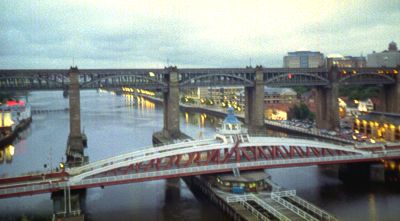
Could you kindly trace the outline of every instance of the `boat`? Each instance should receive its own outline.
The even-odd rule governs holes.
[[[0,105],[0,147],[10,144],[14,141],[18,134],[20,132],[26,128],[30,124],[32,120],[31,113],[31,109],[30,105],[23,101],[16,101],[12,100],[7,102],[4,104]]]

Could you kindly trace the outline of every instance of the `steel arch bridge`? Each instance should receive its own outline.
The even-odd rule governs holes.
[[[328,86],[332,80],[331,73],[336,74],[340,85],[363,84],[393,84],[396,82],[395,77],[399,72],[399,68],[338,68],[334,69],[320,68],[266,68],[259,67],[255,68],[209,68],[187,69],[176,69],[179,76],[179,88],[189,88],[209,86],[239,86],[250,87],[254,85],[256,71],[262,71],[262,84],[269,86],[281,87],[297,86],[301,85],[306,86]],[[170,73],[170,68],[163,69],[80,69],[80,85],[81,89],[96,89],[100,87],[115,88],[119,88],[125,86],[153,90],[167,90],[167,85],[166,76]],[[36,69],[31,70],[0,70],[0,90],[65,90],[69,84],[68,74],[69,70],[53,69]]]
[[[288,138],[262,137],[237,136],[222,140],[219,138],[184,142],[156,147],[149,147],[101,160],[90,163],[80,167],[70,168],[61,173],[45,174],[46,179],[39,175],[33,175],[0,179],[0,198],[29,195],[62,190],[66,188],[76,189],[97,187],[178,177],[225,172],[231,171],[235,168],[244,170],[304,166],[326,164],[338,164],[364,162],[374,162],[386,159],[400,159],[400,143],[391,146],[377,145],[361,147],[349,146],[343,146],[311,140]]]

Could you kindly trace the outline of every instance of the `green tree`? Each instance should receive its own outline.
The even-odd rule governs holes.
[[[296,105],[289,109],[289,118],[292,118],[302,120],[309,120],[313,121],[315,118],[315,114],[309,110],[309,109],[306,104],[302,103],[300,105]]]

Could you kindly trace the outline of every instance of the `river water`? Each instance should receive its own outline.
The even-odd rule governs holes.
[[[168,186],[164,180],[153,181],[100,188],[88,189],[86,199],[86,209],[87,219],[95,221],[122,220],[144,220],[175,221],[192,220],[196,221],[205,220],[230,220],[205,198],[194,196],[182,181],[179,186]],[[162,129],[163,115],[161,107],[150,102],[129,96],[117,96],[111,93],[91,91],[81,91],[81,102],[82,126],[88,138],[88,148],[85,150],[91,162],[97,160],[151,145],[152,133]],[[333,214],[341,220],[400,220],[400,188],[379,184],[366,183],[360,186],[346,186],[338,179],[330,175],[325,170],[312,166],[308,167],[268,170],[275,182],[287,188],[296,189],[298,195]],[[20,135],[20,139],[13,144],[13,157],[10,156],[10,149],[2,149],[4,158],[0,160],[0,176],[21,174],[37,170],[42,170],[56,167],[58,163],[64,160],[65,149],[69,128],[69,114],[67,111],[33,115],[33,121],[29,128]],[[52,202],[49,194],[38,195],[0,200],[0,220],[20,220],[23,215],[31,220],[49,220],[52,212]],[[221,120],[204,114],[181,113],[181,130],[191,136],[197,138],[211,137]],[[29,101],[33,109],[62,109],[68,107],[68,99],[64,99],[61,92],[32,92],[29,96]]]

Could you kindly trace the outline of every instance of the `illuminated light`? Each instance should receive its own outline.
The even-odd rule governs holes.
[[[8,101],[7,100],[6,105],[10,107],[17,106],[24,106],[25,104],[25,102],[23,101],[16,101],[10,100],[12,101]]]
[[[375,143],[377,142],[372,138],[371,137],[370,142],[374,144]]]
[[[358,138],[354,135],[352,135],[352,138],[355,140]]]
[[[10,156],[14,156],[15,151],[15,147],[12,145],[8,145],[6,148],[6,154],[9,154]]]
[[[390,164],[390,169],[395,170],[396,164],[394,161],[391,161]]]
[[[394,74],[398,74],[398,70],[394,69],[393,72]]]
[[[59,164],[60,169],[64,169],[64,164],[65,163],[61,162]]]
[[[292,74],[290,72],[288,75],[288,79],[292,79]]]
[[[359,124],[361,122],[359,121],[361,120],[357,119],[355,120],[356,124]]]
[[[13,125],[14,125],[15,122],[12,120],[12,116],[11,112],[2,112],[4,113],[0,113],[0,126],[3,127],[9,127]]]
[[[385,126],[383,127],[388,128],[388,125],[386,124],[383,125]]]
[[[356,104],[359,104],[359,101],[358,100],[354,100],[355,105]]]
[[[368,123],[366,122],[368,121],[364,120],[362,121],[363,125],[366,125]]]
[[[156,76],[155,75],[155,73],[153,72],[149,72],[149,76],[152,77]]]
[[[390,126],[390,129],[394,130],[395,128],[395,127],[392,123]]]
[[[185,112],[185,122],[188,123],[189,123],[189,116],[187,112]]]
[[[357,74],[357,71],[355,70],[352,71],[353,74]]]
[[[347,73],[344,69],[342,72],[343,74],[347,74]]]
[[[377,122],[375,122],[375,126],[378,127],[379,125],[379,123]]]
[[[360,131],[356,129],[355,131],[354,129],[354,133],[358,134],[359,132]]]

